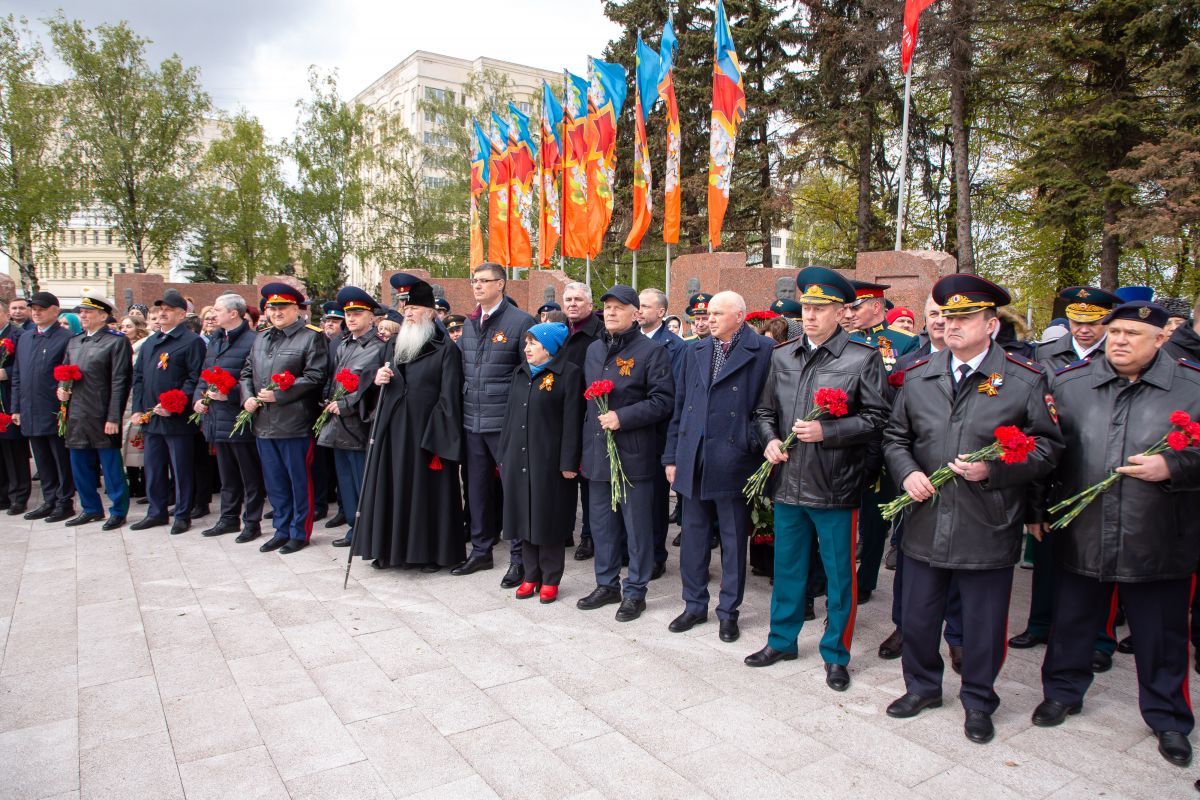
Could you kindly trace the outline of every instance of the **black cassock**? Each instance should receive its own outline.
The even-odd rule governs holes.
[[[382,392],[373,444],[369,449],[352,549],[355,556],[379,560],[386,566],[438,564],[444,566],[458,564],[465,559],[465,541],[459,473],[462,445],[462,397],[463,375],[460,350],[440,327],[415,359],[406,364],[396,364],[393,357],[387,365],[395,375]]]

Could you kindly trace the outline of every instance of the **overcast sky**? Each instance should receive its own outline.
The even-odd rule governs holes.
[[[124,20],[139,34],[154,41],[148,49],[153,64],[176,52],[187,66],[197,65],[215,106],[231,113],[242,107],[259,118],[273,140],[290,135],[296,119],[295,101],[307,94],[307,67],[312,64],[337,71],[343,97],[351,97],[416,49],[465,58],[486,56],[553,70],[568,68],[583,74],[588,54],[599,56],[605,44],[619,32],[603,15],[601,0],[394,0],[385,3],[362,0],[153,0],[78,0],[60,5],[67,17],[81,19],[87,27]],[[40,20],[48,16],[45,0],[5,0],[5,12],[28,17],[34,32],[45,32]],[[51,67],[54,78],[63,78],[61,67]]]

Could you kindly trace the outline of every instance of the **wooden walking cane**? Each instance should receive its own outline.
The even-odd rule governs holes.
[[[375,441],[376,431],[386,391],[391,385],[391,381],[381,386],[376,406],[374,418],[372,420],[368,440],[366,462],[364,466],[363,477],[359,487],[359,505],[355,512],[354,525],[354,536],[348,549],[348,556],[343,585],[345,591],[348,587],[348,583],[356,541],[360,533],[358,529],[358,522],[361,516],[361,502],[370,470],[372,459],[376,452]],[[393,374],[393,381],[398,371],[394,368],[394,345],[393,347],[393,362],[385,362],[384,366],[388,367]]]

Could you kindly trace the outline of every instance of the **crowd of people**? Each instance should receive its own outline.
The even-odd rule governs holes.
[[[143,494],[147,513],[128,528],[184,534],[219,494],[218,520],[202,534],[258,540],[266,517],[274,530],[258,549],[287,555],[309,547],[315,522],[337,507],[327,527],[347,527],[332,543],[375,567],[468,575],[493,568],[499,540],[510,542],[502,584],[519,598],[556,602],[567,558],[592,562],[596,588],[575,602],[583,612],[614,605],[616,620],[629,623],[645,612],[647,585],[667,571],[669,522],[677,519],[682,611],[667,627],[678,634],[708,621],[713,552],[720,562],[715,610],[721,642],[738,641],[753,508],[773,513],[774,555],[769,637],[744,663],[759,668],[798,657],[798,636],[823,591],[827,615],[819,647],[830,689],[848,689],[857,607],[871,599],[881,567],[895,568],[891,634],[879,647],[880,658],[900,658],[907,692],[886,709],[891,717],[910,717],[942,704],[943,636],[961,681],[967,739],[990,742],[1005,648],[1045,646],[1042,701],[1033,711],[1033,724],[1052,727],[1079,713],[1095,672],[1108,669],[1117,646],[1135,654],[1141,713],[1171,764],[1190,764],[1189,642],[1200,641],[1192,594],[1200,540],[1200,335],[1189,304],[1077,286],[1059,294],[1066,313],[1036,343],[1019,338],[1007,290],[973,275],[949,275],[936,282],[921,315],[889,303],[884,284],[850,281],[833,269],[802,269],[795,294],[753,313],[733,290],[691,296],[684,316],[670,316],[664,292],[615,284],[595,299],[588,284],[574,283],[531,316],[507,297],[505,269],[486,262],[472,272],[472,313],[456,316],[427,282],[404,272],[391,276],[400,309],[386,309],[366,291],[349,285],[315,314],[303,292],[285,282],[264,285],[258,309],[231,293],[198,312],[176,290],[117,321],[112,300],[88,294],[70,314],[47,291],[0,305],[0,499],[9,514],[113,530],[126,525],[132,494]],[[1014,571],[1027,541],[1034,591],[1027,628],[1009,640],[1007,622]],[[43,503],[29,512],[31,449]],[[1132,633],[1118,645],[1112,632],[1120,615]]]

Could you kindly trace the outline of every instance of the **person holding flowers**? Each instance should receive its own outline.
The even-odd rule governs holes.
[[[132,347],[125,335],[107,328],[107,320],[113,309],[113,301],[85,291],[78,312],[84,331],[70,339],[63,364],[77,366],[83,378],[75,382],[70,390],[57,389],[58,399],[67,406],[67,426],[65,443],[69,451],[74,485],[79,495],[81,514],[66,522],[66,526],[77,526],[104,520],[103,506],[96,488],[99,472],[103,473],[105,491],[110,502],[109,514],[101,529],[113,530],[123,525],[128,514],[130,495],[121,455],[121,425],[132,382]]]
[[[62,522],[74,516],[74,484],[70,468],[69,455],[59,430],[58,415],[61,404],[57,397],[58,380],[54,374],[55,367],[61,366],[71,333],[57,324],[60,310],[58,297],[48,292],[40,291],[32,294],[28,302],[34,326],[18,339],[12,373],[12,408],[8,410],[21,433],[28,441],[40,479],[43,501],[39,506],[24,515],[25,520],[45,519],[50,522]]]
[[[306,548],[312,531],[313,517],[310,464],[313,441],[312,427],[318,412],[317,405],[326,383],[329,367],[328,342],[321,329],[302,320],[299,310],[309,304],[302,292],[288,283],[274,282],[263,285],[260,291],[269,325],[254,341],[240,375],[242,411],[234,421],[233,434],[249,430],[255,438],[263,470],[266,492],[273,510],[274,537],[259,547],[261,552],[279,550],[286,555]]]
[[[860,505],[867,478],[867,451],[872,442],[877,442],[888,412],[884,363],[876,347],[852,339],[839,324],[845,305],[855,301],[855,288],[841,274],[827,268],[809,267],[797,274],[798,299],[803,305],[803,336],[774,349],[767,377],[753,414],[759,440],[765,443],[765,462],[743,489],[751,497],[762,489],[766,473],[774,473],[770,483],[775,518],[774,578],[770,617],[770,634],[765,647],[745,658],[747,666],[760,667],[797,658],[797,640],[805,620],[806,592],[813,545],[816,541],[826,574],[828,622],[819,647],[829,688],[842,692],[850,685],[848,666],[856,612],[854,510]]]
[[[564,323],[542,323],[532,326],[524,337],[525,360],[514,372],[500,439],[500,468],[504,499],[503,538],[522,540],[524,579],[515,592],[517,599],[527,599],[537,595],[542,603],[555,602],[564,568],[566,540],[575,525],[576,509],[574,482],[581,460],[581,436],[585,403],[581,369],[560,355],[569,333]]]
[[[675,387],[668,350],[642,334],[638,323],[639,295],[631,286],[615,285],[601,297],[605,334],[588,346],[584,363],[584,380],[587,387],[604,380],[607,391],[590,399],[584,415],[582,473],[589,482],[589,513],[595,552],[594,565],[597,587],[575,605],[583,611],[619,603],[616,619],[622,623],[637,619],[645,609],[645,594],[654,566],[653,479],[659,472],[658,426],[668,420],[673,412]],[[628,549],[628,574],[622,589],[620,578],[624,541]]]
[[[965,710],[964,734],[973,742],[986,743],[995,736],[991,716],[1000,703],[993,686],[1004,660],[1013,569],[1019,557],[1024,523],[1033,519],[1032,489],[1054,469],[1063,448],[1054,401],[1044,366],[1007,353],[992,341],[999,323],[996,311],[1012,299],[1005,289],[975,275],[957,274],[942,277],[931,290],[945,320],[945,348],[909,367],[882,438],[887,467],[904,492],[896,502],[907,502],[905,509],[884,508],[885,517],[894,511],[906,514],[901,549],[904,571],[901,625],[904,637],[902,663],[906,693],[887,708],[888,716],[906,718],[942,704],[941,628],[951,580],[955,578],[961,598],[964,627],[960,699]]]
[[[1082,710],[1083,699],[1094,677],[1090,665],[1095,632],[1104,624],[1115,584],[1136,644],[1134,652],[1142,717],[1159,740],[1159,753],[1173,765],[1188,766],[1193,755],[1188,736],[1195,722],[1188,698],[1188,615],[1193,573],[1200,556],[1200,364],[1171,357],[1160,349],[1167,340],[1165,309],[1143,300],[1119,305],[1101,321],[1108,327],[1104,356],[1073,364],[1058,372],[1053,386],[1066,446],[1060,466],[1051,477],[1048,524],[1035,526],[1034,533],[1051,545],[1055,565],[1052,624],[1042,674],[1044,698],[1032,715],[1035,726],[1054,726]]]
[[[242,295],[231,293],[218,296],[213,306],[217,327],[213,334],[193,397],[193,415],[215,452],[220,483],[220,510],[216,525],[201,532],[208,538],[241,530],[236,540],[240,544],[260,537],[265,491],[261,462],[252,431],[233,432],[234,421],[242,407],[243,399],[238,378],[257,336],[247,317],[247,305]]]
[[[13,422],[13,376],[17,371],[16,353],[18,340],[26,331],[16,319],[9,320],[9,302],[0,297],[0,407],[0,420],[6,423],[0,434],[0,509],[13,516],[25,513],[31,490],[30,455],[29,446],[19,427]]]
[[[175,508],[171,534],[179,534],[191,529],[190,512],[194,498],[193,453],[195,428],[188,420],[187,399],[193,395],[205,357],[204,341],[185,324],[188,306],[187,300],[176,290],[169,289],[155,305],[158,312],[159,330],[147,338],[137,357],[133,370],[132,413],[141,420],[144,440],[146,491],[149,504],[146,517],[129,527],[133,530],[142,530],[168,524],[169,489],[168,466],[175,482]],[[186,394],[184,408],[175,413],[162,402],[164,395],[173,390]]]
[[[347,331],[340,335],[331,375],[324,391],[325,404],[315,426],[317,444],[332,451],[340,504],[349,526],[345,535],[331,543],[336,547],[346,547],[352,543],[370,433],[371,403],[377,391],[372,390],[376,373],[386,359],[386,342],[377,335],[374,312],[378,304],[368,293],[358,287],[348,286],[339,290],[335,303]]]

